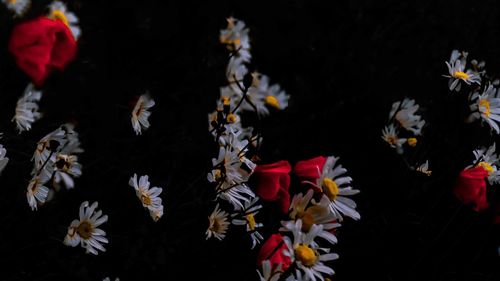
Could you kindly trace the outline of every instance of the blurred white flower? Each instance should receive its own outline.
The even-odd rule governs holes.
[[[273,271],[270,260],[264,260],[262,263],[262,275],[261,272],[257,270],[257,272],[259,275],[260,281],[277,281],[280,279],[282,271],[282,264],[279,264]]]
[[[229,50],[236,53],[237,56],[243,59],[243,61],[249,62],[251,58],[249,36],[248,37],[249,30],[245,27],[245,23],[243,21],[230,17],[226,19],[228,24],[226,29],[221,30],[219,38],[221,43],[226,45]]]
[[[52,171],[50,167],[42,169],[39,173],[35,175],[29,183],[27,188],[27,192],[26,194],[28,203],[32,210],[37,210],[38,206],[44,204],[47,200],[49,193],[49,188],[45,186],[49,180],[52,174]]]
[[[470,106],[471,111],[473,111],[469,118],[469,122],[477,119],[481,119],[485,122],[498,134],[500,134],[500,129],[498,123],[500,123],[500,99],[497,95],[497,90],[494,86],[490,84],[480,95],[478,92],[473,93],[471,97],[472,104]]]
[[[133,109],[132,114],[131,120],[133,128],[137,135],[139,135],[143,132],[141,131],[149,128],[150,124],[148,119],[151,114],[148,110],[156,104],[149,94],[145,94],[140,96],[138,100]]]
[[[67,6],[63,2],[59,1],[53,1],[49,6],[50,10],[48,16],[49,18],[55,20],[59,20],[65,24],[70,30],[75,40],[78,40],[81,34],[81,30],[78,25],[79,21],[75,14],[67,10]]]
[[[468,53],[464,52],[460,52],[457,50],[453,50],[450,59],[446,64],[448,68],[449,75],[445,75],[443,76],[449,78],[449,83],[448,83],[450,91],[460,91],[461,85],[460,81],[462,81],[468,85],[471,85],[472,83],[481,84],[481,79],[478,73],[470,69],[465,70],[466,65],[466,61]]]
[[[19,133],[30,130],[33,123],[39,119],[43,116],[38,111],[39,107],[37,103],[41,98],[42,92],[35,89],[34,85],[30,83],[26,88],[24,92],[22,97],[18,100],[14,116],[12,121],[15,122]]]
[[[31,5],[31,1],[29,0],[2,0],[2,1],[6,6],[9,10],[13,11],[15,15],[15,17],[22,17],[27,11]]]
[[[422,128],[425,124],[425,120],[421,120],[421,116],[416,114],[416,112],[419,108],[419,105],[415,104],[415,100],[406,98],[401,102],[400,101],[393,103],[392,108],[389,115],[390,120],[395,119],[399,124],[399,125],[407,130],[412,132],[416,135],[420,135]]]
[[[433,171],[429,170],[429,162],[427,159],[426,162],[417,167],[416,170],[417,171],[421,173],[428,175],[426,176],[431,176],[432,172]]]
[[[162,188],[154,187],[150,187],[150,183],[147,175],[140,177],[138,181],[137,174],[134,174],[129,181],[130,186],[134,187],[137,196],[141,202],[144,208],[147,208],[149,212],[151,217],[154,221],[157,221],[162,217],[164,208],[162,204],[162,199],[158,196],[162,193]]]
[[[220,240],[224,239],[227,230],[229,225],[228,219],[228,215],[226,212],[219,209],[219,205],[217,204],[214,210],[210,216],[208,217],[209,223],[208,230],[207,228],[206,235],[206,239],[208,239],[212,237],[212,236]]]
[[[398,132],[396,128],[393,123],[391,123],[382,130],[382,139],[391,146],[391,147],[396,149],[397,153],[402,154],[403,152],[403,144],[406,143],[407,139],[405,138],[399,138],[398,136]]]
[[[108,221],[108,216],[106,215],[102,216],[102,211],[95,211],[99,204],[96,202],[89,206],[89,202],[86,201],[81,204],[79,212],[79,220],[73,220],[68,228],[68,231],[63,243],[68,246],[74,247],[79,244],[86,249],[86,253],[98,254],[98,250],[105,252],[104,244],[108,243],[105,232],[97,227]]]
[[[75,155],[68,155],[60,153],[56,157],[54,165],[54,183],[57,187],[62,182],[67,189],[72,189],[74,186],[74,182],[73,177],[80,177],[82,174],[82,165],[78,161],[78,157]]]
[[[7,150],[4,148],[2,144],[0,144],[0,175],[5,168],[8,163],[9,159],[10,158],[6,157]],[[0,139],[2,135],[0,132]]]

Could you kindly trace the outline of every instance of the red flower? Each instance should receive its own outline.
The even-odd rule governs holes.
[[[275,163],[264,165],[258,165],[254,171],[254,174],[257,179],[257,193],[262,200],[267,201],[273,201],[277,200],[283,213],[287,213],[289,208],[290,202],[289,188],[290,182],[290,178],[289,174],[291,170],[291,166],[288,161],[283,160]]]
[[[77,45],[69,28],[61,20],[54,20],[44,17],[40,17],[19,24],[15,26],[10,37],[9,50],[14,56],[18,67],[24,71],[32,79],[34,84],[38,86],[42,85],[52,69],[63,70],[68,63],[73,60],[76,54]]]
[[[312,181],[319,178],[321,174],[324,165],[327,159],[328,158],[323,156],[319,156],[314,158],[297,162],[294,168],[294,173],[302,180],[310,180]]]
[[[272,234],[266,241],[262,246],[257,257],[257,263],[259,267],[262,263],[262,262],[266,260],[270,260],[271,264],[271,268],[274,270],[277,266],[282,265],[281,269],[284,271],[288,269],[292,261],[289,257],[283,254],[283,251],[287,249],[287,247],[283,240],[283,236],[279,234]]]
[[[454,193],[462,203],[466,204],[470,204],[474,205],[474,210],[478,211],[482,211],[488,207],[488,203],[486,199],[486,178],[488,177],[488,173],[482,166],[478,166],[473,168],[463,170],[460,174],[458,179],[454,187]]]

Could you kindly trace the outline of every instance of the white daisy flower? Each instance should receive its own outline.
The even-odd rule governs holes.
[[[325,194],[318,203],[311,199],[313,195],[314,191],[310,188],[306,194],[307,195],[299,194],[295,195],[291,202],[290,209],[291,211],[289,215],[292,220],[290,221],[281,221],[282,226],[279,230],[284,232],[291,231],[293,232],[296,225],[296,220],[301,220],[301,231],[306,233],[309,232],[313,225],[323,225],[323,230],[317,235],[323,238],[332,244],[337,244],[337,237],[330,231],[341,226],[337,221],[337,217],[330,210],[330,200]],[[310,201],[313,204],[309,206]]]
[[[262,274],[258,269],[257,272],[259,275],[260,281],[278,281],[280,278],[283,271],[282,270],[282,264],[279,264],[273,271],[270,260],[266,260],[262,262]]]
[[[356,204],[353,200],[347,197],[359,193],[359,190],[353,189],[350,185],[352,178],[344,175],[348,171],[340,165],[336,165],[339,159],[338,157],[331,156],[327,158],[322,171],[318,171],[319,177],[315,183],[307,181],[304,181],[323,191],[330,201],[329,207],[331,211],[339,221],[343,220],[342,214],[352,218],[356,220],[360,219],[360,214],[355,210]]]
[[[151,114],[148,110],[156,104],[149,94],[145,94],[140,96],[132,112],[131,120],[133,128],[137,135],[139,135],[143,132],[141,131],[149,128],[150,124],[148,119]]]
[[[407,130],[412,132],[416,135],[420,135],[422,128],[425,124],[425,120],[421,120],[421,116],[414,113],[419,109],[419,105],[415,104],[415,100],[406,98],[401,102],[397,102],[393,103],[392,108],[390,112],[389,117],[392,121],[393,117],[399,124],[399,125]]]
[[[57,1],[53,1],[49,7],[50,11],[49,12],[48,17],[53,20],[60,20],[70,29],[73,36],[77,41],[81,34],[81,30],[79,26],[78,27],[79,20],[74,13],[68,11],[67,6],[63,2]]]
[[[256,111],[259,116],[265,116],[269,115],[269,107],[281,110],[288,108],[288,101],[290,97],[278,84],[270,85],[268,76],[256,72],[252,73],[253,79],[251,87],[248,88],[247,97],[248,101],[243,101],[240,106],[241,110],[252,111]],[[243,98],[243,94],[241,90],[234,90],[233,86],[234,94],[233,98],[237,103]]]
[[[300,231],[301,227],[301,220],[297,220],[293,235],[294,239],[292,243],[289,237],[284,236],[284,241],[288,249],[284,251],[285,255],[289,256],[296,266],[295,276],[302,276],[303,271],[305,280],[324,280],[323,274],[330,276],[334,274],[334,270],[331,268],[323,264],[323,262],[334,260],[338,258],[338,255],[334,253],[329,253],[329,249],[324,248],[320,248],[314,240],[318,234],[322,231],[322,225],[313,225],[311,229],[307,234]]]
[[[33,123],[39,119],[43,116],[38,111],[39,107],[37,103],[41,98],[42,92],[35,89],[33,84],[30,83],[26,88],[22,97],[18,100],[14,116],[11,122],[16,122],[17,130],[18,128],[19,133],[30,130]]]
[[[241,150],[235,149],[230,146],[226,147],[219,147],[219,154],[217,159],[213,158],[212,163],[214,168],[210,174],[209,172],[208,179],[211,182],[217,182],[222,179],[230,185],[238,183],[242,183],[247,182],[249,178],[256,166],[256,164],[247,159],[244,155]]]
[[[248,72],[248,69],[244,63],[245,61],[240,57],[231,57],[228,64],[226,68],[226,76],[230,86],[230,88],[233,92],[233,95],[237,93],[241,93],[241,89],[238,87],[237,83],[240,83],[240,87],[242,84],[243,80],[245,76]]]
[[[99,204],[96,202],[89,206],[89,202],[86,201],[81,204],[79,212],[79,220],[73,220],[68,229],[68,232],[63,243],[68,246],[74,247],[79,244],[86,249],[86,253],[91,253],[98,256],[98,250],[105,252],[104,244],[108,243],[105,232],[97,227],[108,221],[108,216],[106,215],[102,216],[102,211],[95,211]]]
[[[406,143],[407,139],[405,138],[399,138],[398,136],[398,132],[396,128],[393,123],[391,123],[382,130],[382,139],[391,146],[391,147],[396,149],[397,153],[402,154],[403,152],[403,144]]]
[[[469,118],[470,121],[481,119],[485,122],[498,134],[500,134],[500,129],[498,123],[500,123],[500,99],[497,95],[497,90],[494,86],[490,84],[480,95],[479,92],[475,92],[471,97],[471,101],[473,102],[470,106],[471,111],[473,111]]]
[[[78,157],[75,155],[68,155],[60,153],[56,156],[54,167],[54,185],[58,187],[60,183],[63,183],[66,188],[70,189],[74,188],[74,182],[73,178],[80,177],[82,174],[82,165],[78,161]]]
[[[476,166],[480,166],[488,172],[488,180],[490,184],[500,183],[500,172],[498,168],[500,157],[496,153],[496,145],[494,142],[493,145],[488,148],[484,147],[473,151],[475,158],[473,165],[468,166],[467,168],[471,168],[475,165]]]
[[[37,144],[37,147],[34,153],[33,159],[35,166],[32,174],[36,173],[44,164],[45,162],[49,161],[49,157],[55,160],[55,153],[59,148],[64,141],[66,134],[64,130],[61,127],[43,137]],[[45,164],[49,167],[50,165]]]
[[[471,85],[472,83],[481,84],[481,79],[479,74],[471,69],[465,70],[467,54],[465,51],[461,53],[457,50],[453,50],[449,62],[445,62],[448,68],[449,75],[442,75],[449,78],[449,89],[452,91],[460,91],[461,87],[460,81],[462,81],[468,85]]]
[[[417,167],[416,170],[417,171],[421,173],[428,175],[426,176],[431,176],[432,172],[433,171],[429,170],[429,162],[427,159],[426,162]]]
[[[226,212],[219,209],[219,204],[217,204],[214,210],[210,216],[208,218],[209,222],[209,226],[206,232],[206,238],[207,240],[213,236],[219,240],[220,240],[224,239],[229,225],[228,219],[228,215]]]
[[[49,194],[49,188],[44,185],[49,181],[52,174],[50,166],[42,170],[39,174],[35,175],[29,183],[27,188],[27,192],[26,194],[28,203],[32,210],[37,210],[38,206],[43,204],[47,201]]]
[[[250,49],[250,42],[248,34],[249,32],[248,28],[245,27],[245,23],[242,21],[231,17],[227,19],[228,25],[226,29],[220,31],[220,36],[219,38],[221,43],[226,45],[229,50],[237,53],[238,57],[242,58],[244,61],[249,62],[251,58]]]
[[[5,168],[8,163],[9,159],[6,155],[7,151],[6,150],[3,146],[4,145],[0,144],[0,175]],[[1,137],[1,133],[0,135]]]
[[[137,196],[142,203],[143,207],[148,209],[150,215],[155,222],[159,220],[163,214],[163,210],[162,199],[158,196],[162,193],[162,188],[154,187],[150,187],[150,183],[148,179],[148,175],[142,176],[137,181],[137,175],[135,174],[130,178],[129,183],[130,186],[134,187]]]
[[[7,8],[13,12],[14,12],[16,17],[22,17],[27,11],[31,5],[31,1],[29,0],[2,0],[2,1],[6,6]]]
[[[263,223],[256,223],[255,217],[258,213],[262,206],[257,204],[258,198],[256,197],[250,201],[245,203],[243,207],[237,207],[236,209],[237,213],[232,214],[233,219],[232,220],[232,224],[237,225],[246,225],[246,231],[251,234],[252,241],[252,245],[251,250],[264,239],[257,229],[263,227]]]

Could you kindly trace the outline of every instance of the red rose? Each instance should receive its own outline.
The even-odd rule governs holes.
[[[254,171],[254,174],[257,179],[257,193],[262,200],[267,201],[273,201],[278,200],[281,210],[285,213],[287,213],[290,205],[290,197],[289,192],[290,178],[289,174],[291,170],[291,166],[288,161],[283,160],[275,163],[264,165],[258,165]]]
[[[52,69],[63,70],[66,65],[75,58],[77,46],[76,42],[69,28],[61,20],[54,20],[44,17],[40,17],[19,24],[15,26],[10,37],[9,50],[14,56],[18,67],[24,71],[32,79],[34,84],[38,86],[42,85]]]
[[[486,178],[488,177],[488,173],[485,169],[480,166],[472,168],[463,170],[460,174],[458,179],[454,187],[454,193],[463,204],[470,204],[474,205],[474,210],[478,211],[482,211],[488,207],[488,203],[486,199]]]
[[[274,270],[277,266],[282,265],[281,269],[284,271],[288,269],[291,263],[291,258],[283,254],[283,251],[287,249],[287,247],[283,239],[282,235],[278,234],[272,234],[266,241],[262,246],[257,257],[257,263],[259,267],[264,260],[269,260],[271,264],[271,268]]]
[[[294,168],[294,173],[302,180],[314,180],[319,178],[321,174],[324,165],[327,159],[328,158],[323,156],[319,156],[314,158],[297,162]]]

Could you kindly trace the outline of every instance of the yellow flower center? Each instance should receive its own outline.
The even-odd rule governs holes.
[[[87,221],[84,221],[80,223],[76,230],[80,237],[81,237],[84,239],[89,239],[92,235],[93,230],[93,226]]]
[[[458,79],[465,80],[469,79],[469,75],[466,73],[462,71],[455,71],[453,74],[454,77]]]
[[[265,103],[269,105],[278,109],[280,109],[280,104],[277,98],[273,96],[269,95],[270,96],[266,96],[265,101]]]
[[[146,205],[150,205],[152,204],[152,200],[149,194],[144,191],[141,191],[141,195],[140,199],[142,203]]]
[[[392,135],[388,136],[385,137],[386,142],[390,144],[391,145],[396,145],[397,143],[398,138],[396,136]]]
[[[415,138],[408,138],[407,141],[408,145],[412,147],[415,147],[417,144],[417,139]]]
[[[254,216],[254,214],[252,213],[246,215],[246,219],[248,223],[248,225],[250,229],[250,230],[254,230],[256,227],[256,222]]]
[[[323,189],[325,193],[331,201],[334,201],[339,193],[339,189],[337,184],[336,183],[336,182],[329,178],[325,178],[322,183]]]
[[[62,21],[65,25],[69,27],[69,22],[66,15],[60,10],[55,10],[51,12],[50,17],[51,19],[58,20]]]
[[[223,96],[221,99],[223,103],[223,105],[230,105],[230,98],[226,96]]]
[[[301,262],[304,266],[310,267],[317,263],[316,262],[318,258],[316,252],[308,246],[306,245],[300,245],[295,248],[295,256],[297,260]]]
[[[8,4],[15,5],[17,2],[17,0],[8,0]]]
[[[483,113],[487,117],[489,117],[491,113],[491,110],[489,101],[486,99],[481,99],[479,102],[479,106],[483,108],[484,108]]]
[[[485,161],[478,163],[478,165],[476,165],[481,167],[488,172],[489,175],[494,172],[494,168],[487,162],[483,162]]]
[[[237,120],[237,116],[234,114],[232,113],[228,115],[226,119],[228,123],[235,123]]]
[[[313,215],[309,212],[305,211],[307,212],[304,212],[300,218],[301,218],[302,222],[302,226],[301,230],[304,232],[309,232],[309,231],[314,223],[315,223]],[[311,208],[313,208],[312,206]]]

